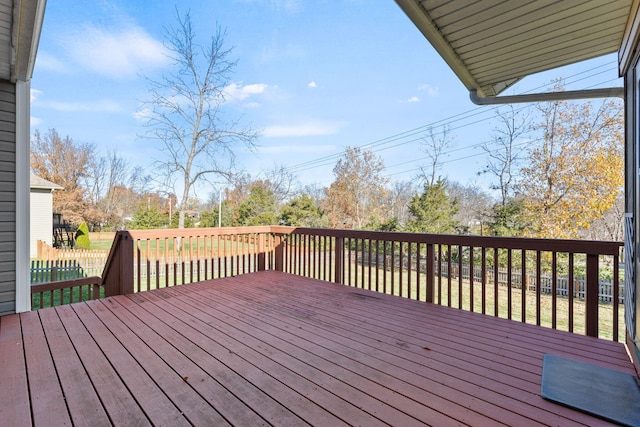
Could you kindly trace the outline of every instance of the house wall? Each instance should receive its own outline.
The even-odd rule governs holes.
[[[640,2],[634,1],[619,53],[619,70],[625,81],[625,283],[632,283],[632,286],[625,286],[625,320],[627,335],[627,344],[637,369],[640,374],[640,294],[638,287],[638,279],[640,272],[640,255],[639,251],[640,229],[640,104]]]
[[[40,240],[47,243],[48,245],[52,245],[53,216],[52,213],[52,194],[50,189],[31,189],[30,196],[30,257],[33,258],[37,257],[37,241]]]
[[[16,186],[15,182],[16,166],[16,95],[15,84],[4,80],[0,80],[0,315],[15,312],[16,308]]]

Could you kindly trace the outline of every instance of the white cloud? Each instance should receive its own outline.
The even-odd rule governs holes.
[[[146,122],[152,116],[152,112],[151,109],[147,108],[143,108],[143,109],[138,110],[133,113],[132,116],[135,119],[142,122]]]
[[[223,90],[224,95],[227,102],[238,102],[243,101],[252,96],[257,95],[264,93],[268,86],[269,85],[261,83],[257,84],[242,85],[242,82],[238,83],[234,82],[225,87]]]
[[[268,126],[263,130],[262,135],[266,137],[302,137],[311,136],[330,135],[338,133],[340,130],[346,126],[346,122],[335,122],[313,121],[307,123],[288,125],[276,125]]]
[[[419,97],[415,96],[408,98],[406,102],[409,103],[417,103],[421,102],[421,99]]]
[[[162,67],[168,64],[170,60],[166,55],[167,51],[162,43],[152,37],[141,28],[134,26],[118,29],[111,29],[107,30],[91,26],[85,26],[82,31],[65,37],[62,41],[72,61],[81,66],[104,76],[118,79],[131,77],[150,68]]]
[[[317,85],[315,81],[312,81],[306,85],[310,88],[316,88],[317,86]]]
[[[71,70],[67,62],[60,58],[54,56],[45,51],[38,53],[36,60],[36,66],[38,70],[45,70],[57,72],[66,73]]]
[[[72,102],[50,101],[36,101],[36,105],[41,108],[46,108],[58,111],[69,112],[93,112],[116,113],[122,111],[122,109],[116,101],[104,99],[91,102]]]
[[[32,116],[30,118],[30,125],[31,127],[35,127],[39,126],[43,123],[42,119]]]
[[[35,89],[32,88],[30,91],[30,102],[32,103],[36,101],[38,97],[42,94],[42,91]]]
[[[423,84],[418,87],[418,91],[426,92],[429,96],[434,97],[438,96],[439,95],[439,91],[438,87],[435,87],[428,84]]]

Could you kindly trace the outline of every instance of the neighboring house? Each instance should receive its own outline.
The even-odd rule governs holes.
[[[34,259],[37,255],[37,241],[40,240],[51,246],[53,242],[53,190],[63,190],[64,188],[52,182],[31,173],[30,178],[30,257]]]

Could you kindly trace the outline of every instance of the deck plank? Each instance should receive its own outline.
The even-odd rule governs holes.
[[[280,331],[254,327],[250,325],[246,326],[236,318],[222,316],[224,308],[219,305],[214,309],[187,296],[182,297],[179,288],[164,290],[163,294],[175,296],[174,304],[186,312],[197,313],[200,320],[208,324],[215,324],[217,329],[228,335],[234,335],[247,345],[257,349],[266,356],[331,392],[344,400],[356,405],[377,408],[376,413],[371,414],[386,422],[393,422],[403,425],[412,425],[421,419],[428,419],[438,425],[446,425],[452,422],[451,418],[407,398],[396,390],[392,390],[364,376],[356,375],[333,360],[329,361],[303,348],[314,344],[304,339],[296,345],[291,345],[280,337]],[[227,309],[233,312],[238,307],[232,306]],[[492,420],[483,420],[486,425]]]
[[[215,301],[207,300],[208,307],[203,303],[206,299],[198,297],[197,292],[192,291],[184,294],[192,307],[214,314],[218,325],[224,323],[246,332],[253,330],[258,331],[261,336],[270,336],[270,342],[279,349],[299,359],[304,360],[323,371],[383,400],[423,422],[429,421],[439,425],[450,422],[450,418],[465,423],[493,425],[503,422],[496,416],[500,409],[493,408],[493,418],[489,418],[479,412],[473,413],[472,408],[464,408],[432,391],[438,387],[438,383],[433,382],[423,387],[418,388],[389,374],[390,365],[382,363],[373,368],[374,362],[366,353],[352,354],[348,357],[342,357],[340,343],[333,341],[323,341],[321,337],[308,333],[309,329],[304,327],[303,323],[288,318],[282,322],[277,314],[271,319],[262,316],[253,320],[249,317],[257,315],[251,312],[246,316],[237,316],[244,310],[238,305],[241,301],[227,301],[226,305],[221,305],[221,298]],[[269,322],[280,322],[281,328],[270,326]],[[512,420],[505,422],[513,424],[513,413],[504,411]],[[355,352],[351,347],[342,351],[349,353]],[[200,296],[205,296],[207,292],[203,292]],[[183,290],[175,289],[177,293]],[[324,348],[321,343],[327,344]]]
[[[74,426],[85,426],[90,427],[109,426],[110,422],[95,390],[92,385],[82,364],[76,353],[70,340],[55,310],[43,310],[38,312],[45,332],[51,354],[59,376],[60,381]]]
[[[281,398],[281,393],[294,400],[287,403],[288,408],[313,424],[335,425],[329,419],[336,419],[333,422],[343,423],[347,420],[359,419],[365,425],[382,425],[383,423],[364,411],[323,389],[316,384],[291,370],[286,366],[265,357],[255,349],[231,336],[226,335],[215,330],[214,326],[198,320],[189,313],[176,308],[172,303],[167,302],[165,298],[159,297],[162,293],[158,292],[144,294],[145,298],[156,306],[157,312],[171,315],[181,320],[171,325],[176,331],[187,337],[191,341],[212,354],[228,354],[224,359],[226,363],[234,363],[230,367],[244,376],[254,377],[257,368],[261,372],[256,380],[266,380],[268,385],[261,385],[262,390],[269,390],[274,387],[271,397],[277,400]],[[298,399],[277,385],[278,383],[286,385],[301,397],[312,396],[303,400]],[[145,308],[149,309],[149,304],[145,304]]]
[[[111,299],[106,301],[95,301],[92,305],[92,309],[129,352],[136,357],[140,364],[192,424],[199,425],[210,423],[218,426],[229,425],[263,425],[264,421],[254,415],[250,408],[244,405],[232,412],[243,417],[226,419],[214,407],[222,408],[235,405],[238,401],[221,387],[212,384],[215,380],[202,371],[188,359],[187,355],[169,351],[168,346],[153,329],[145,327],[141,320],[132,316],[124,306]],[[212,406],[198,391],[210,390],[214,392],[208,396],[213,398],[220,397]],[[164,359],[161,355],[168,355],[168,360]],[[130,300],[122,298],[125,303]],[[135,327],[130,329],[127,324]]]
[[[329,304],[324,301],[316,308],[301,304],[301,298],[295,297],[296,305],[289,304],[287,308],[294,315],[281,322],[276,315],[269,317],[262,315],[273,305],[277,311],[280,304],[276,296],[271,302],[269,293],[259,294],[260,290],[252,286],[235,283],[235,287],[244,287],[241,299],[246,301],[251,296],[262,303],[259,316],[252,315],[251,310],[245,311],[235,308],[229,312],[231,316],[238,312],[242,312],[248,316],[256,316],[254,321],[243,319],[253,323],[252,327],[264,329],[264,325],[278,323],[281,330],[291,331],[299,337],[313,337],[313,343],[307,343],[307,347],[324,342],[331,352],[339,351],[344,357],[340,363],[358,371],[363,365],[397,377],[380,379],[383,384],[412,384],[420,389],[406,395],[419,398],[430,394],[430,390],[436,390],[454,403],[478,410],[477,419],[489,413],[496,420],[510,425],[526,423],[533,426],[538,422],[556,424],[572,425],[573,421],[562,417],[552,411],[558,407],[539,398],[539,393],[524,393],[512,387],[499,389],[493,393],[495,387],[487,387],[488,378],[469,378],[469,373],[463,373],[462,378],[455,379],[458,368],[455,364],[447,366],[439,372],[432,363],[422,364],[431,361],[432,352],[428,351],[430,356],[425,356],[425,348],[411,345],[411,349],[417,355],[411,359],[405,359],[410,346],[404,342],[399,346],[398,336],[383,344],[379,333],[369,340],[367,345],[357,345],[358,338],[352,330],[361,328],[343,319],[336,321],[324,315]],[[199,301],[205,301],[206,289],[201,287],[203,293],[191,291],[184,293]],[[328,352],[324,352],[326,358],[338,364],[337,356]],[[210,305],[216,303],[215,312],[225,310],[218,305],[222,298],[217,297],[215,302],[209,301]],[[375,377],[375,371],[368,371],[361,374]],[[524,418],[513,414],[513,410],[530,418]],[[236,292],[228,298],[238,298]],[[433,405],[433,400],[427,399],[429,405]],[[531,400],[540,404],[532,406]],[[360,312],[357,308],[348,311]],[[350,330],[345,324],[355,327]],[[458,407],[456,412],[461,412],[462,407]],[[493,379],[488,385],[494,386]],[[541,414],[541,406],[546,411]],[[323,353],[320,347],[318,354]],[[423,376],[418,374],[424,370]],[[474,396],[482,396],[476,400]],[[330,324],[329,328],[322,327]]]
[[[20,318],[18,314],[0,317],[0,368],[1,372],[0,379],[0,418],[8,425],[19,427],[32,425],[29,392],[27,380],[25,355],[20,323]]]
[[[21,322],[22,326],[27,374],[29,385],[33,422],[35,426],[60,425],[66,425],[71,426],[72,424],[58,377],[48,346],[38,313],[32,311],[21,315]]]
[[[228,314],[236,326],[240,320],[247,322],[252,326],[273,334],[276,327],[281,331],[289,331],[299,339],[310,338],[305,344],[306,348],[313,347],[316,354],[343,366],[366,377],[375,378],[382,384],[387,386],[394,385],[406,395],[427,405],[434,405],[433,389],[456,406],[443,409],[443,413],[453,414],[462,411],[461,402],[469,401],[468,408],[477,410],[475,422],[485,414],[490,414],[497,421],[511,425],[522,423],[533,425],[539,422],[555,423],[561,421],[566,425],[571,425],[572,421],[560,418],[551,411],[547,414],[540,415],[540,408],[525,402],[538,397],[538,394],[526,393],[512,387],[506,387],[496,390],[491,387],[487,388],[487,379],[469,378],[470,374],[466,372],[461,379],[455,377],[456,366],[440,367],[440,371],[436,370],[433,363],[428,366],[406,358],[408,346],[399,347],[397,339],[383,344],[380,339],[372,339],[360,338],[367,344],[360,343],[355,335],[339,322],[333,323],[329,330],[308,319],[292,319],[280,320],[277,315],[265,316],[262,309],[258,315],[246,310],[239,309],[234,307]],[[191,291],[185,294],[198,301],[204,301],[205,292],[200,293]],[[313,314],[314,320],[319,320],[323,313],[314,311],[309,307],[301,307],[300,313],[304,310]],[[215,302],[209,301],[209,304],[215,304],[215,312],[225,312],[225,308],[219,305],[221,298],[217,298]],[[269,295],[260,295],[261,307],[269,307]],[[556,405],[546,404],[543,400],[540,406],[546,406],[545,410],[553,409]],[[425,354],[424,347],[416,352],[416,359]],[[482,400],[474,400],[473,395],[482,395]],[[252,291],[249,287],[243,294],[244,298]],[[515,409],[519,415],[513,415]],[[363,370],[363,365],[370,369]],[[425,356],[426,362],[431,359]]]
[[[151,378],[141,365],[142,361],[138,362],[126,349],[118,339],[107,328],[88,304],[73,304],[72,307],[115,370],[120,373],[121,378],[131,394],[135,396],[136,400],[153,425],[189,426],[189,422],[167,396],[165,390]],[[167,381],[164,385],[175,386]]]
[[[176,411],[185,416],[191,424],[202,425],[208,422],[221,426],[230,424],[204,400],[189,384],[189,378],[192,382],[197,379],[191,376],[191,372],[180,370],[178,364],[172,367],[159,357],[156,351],[150,348],[117,316],[108,307],[113,308],[114,304],[108,303],[104,304],[103,301],[93,301],[88,304],[92,311],[118,340],[157,386],[161,391],[156,392],[165,394],[176,407]],[[173,424],[173,419],[177,414],[172,411],[164,415],[167,421]],[[140,326],[140,321],[133,321],[131,325]],[[130,369],[126,372],[133,373]]]
[[[230,425],[319,426],[364,425],[582,426],[611,425],[604,421],[542,399],[540,393],[543,354],[552,353],[632,374],[633,367],[621,344],[363,290],[272,271],[262,272],[80,303],[0,318],[0,424],[21,425],[57,424],[92,425]]]
[[[135,399],[124,384],[119,374],[113,367],[101,349],[95,342],[79,318],[71,305],[66,305],[55,308],[73,344],[75,349],[85,368],[88,376],[100,398],[110,420],[113,424],[122,426],[135,425],[143,426],[151,424]]]
[[[119,311],[118,316],[125,320],[133,320],[140,337],[153,346],[154,350],[176,369],[188,372],[190,384],[231,422],[237,425],[259,425],[258,420],[253,419],[253,412],[261,416],[270,423],[283,426],[304,424],[304,420],[297,417],[284,406],[273,400],[264,392],[218,360],[172,329],[158,317],[154,317],[151,312],[141,308],[138,304],[125,297],[117,297],[117,302],[126,308],[128,314]],[[251,402],[250,407],[241,399]],[[171,321],[165,316],[160,316],[166,321]]]

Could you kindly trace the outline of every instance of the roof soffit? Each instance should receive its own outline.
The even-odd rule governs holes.
[[[395,0],[398,4],[439,53],[469,90],[476,90],[480,96],[495,96],[525,76],[618,51],[620,47],[628,18],[632,0],[562,0],[526,0],[512,1],[490,0]]]

